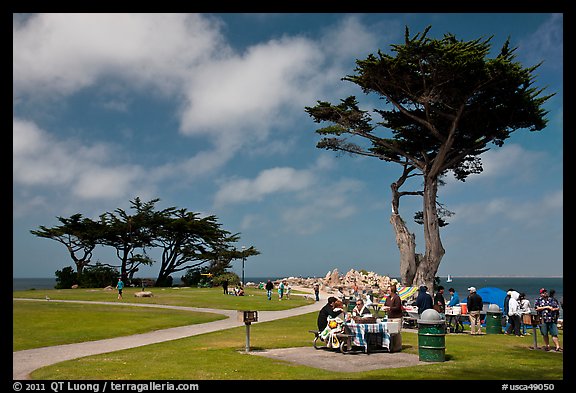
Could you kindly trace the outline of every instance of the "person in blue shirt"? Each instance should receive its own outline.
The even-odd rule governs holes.
[[[118,291],[118,299],[122,299],[123,297],[122,293],[123,291],[124,284],[120,276],[118,279],[118,284],[117,282],[116,288]]]
[[[458,294],[455,290],[454,288],[449,288],[450,298],[449,303],[446,305],[449,307],[458,306],[460,303],[459,295]]]

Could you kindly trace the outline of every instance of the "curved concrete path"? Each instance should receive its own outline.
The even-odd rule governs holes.
[[[25,380],[30,379],[30,373],[39,368],[72,359],[121,350],[203,334],[245,325],[237,320],[237,310],[223,310],[219,309],[130,303],[77,301],[69,300],[50,300],[62,302],[100,304],[120,306],[132,306],[166,308],[199,312],[207,312],[221,314],[229,318],[216,321],[153,331],[146,333],[101,340],[32,349],[13,352],[13,380]],[[258,322],[265,322],[313,312],[320,310],[329,295],[321,293],[321,300],[310,305],[279,311],[258,311]],[[33,301],[47,301],[43,299],[26,299],[14,298],[14,300]]]

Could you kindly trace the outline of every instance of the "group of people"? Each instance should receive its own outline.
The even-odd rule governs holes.
[[[344,306],[342,300],[330,295],[327,301],[327,304],[323,306],[318,315],[317,322],[318,330],[321,332],[325,330],[328,323],[331,319],[339,318],[343,321],[351,321],[358,317],[360,318],[368,316],[372,316],[368,301],[372,301],[368,296],[366,300],[361,297],[357,297],[355,305],[351,312],[347,313]],[[383,308],[387,312],[388,321],[398,321],[401,329],[403,312],[402,303],[401,299],[397,292],[397,286],[391,285],[388,290],[389,294],[386,299]]]
[[[245,292],[242,286],[240,285],[236,285],[233,290],[233,294],[236,296],[244,296],[245,294]],[[223,293],[226,295],[230,294],[229,293],[228,287],[229,283],[228,280],[224,280],[223,282],[222,280]]]
[[[284,280],[279,283],[277,291],[278,291],[278,297],[279,301],[286,299],[290,299],[292,287]],[[267,299],[270,300],[272,299],[272,293],[274,289],[274,285],[271,280],[267,280],[267,281],[264,287],[267,293]]]
[[[539,290],[540,297],[535,300],[534,309],[536,311],[539,321],[539,327],[545,345],[544,350],[551,351],[550,342],[550,335],[555,346],[554,351],[559,352],[563,351],[559,344],[557,323],[560,315],[560,310],[561,304],[555,297],[555,290],[551,289],[549,293],[544,287]],[[525,298],[524,294],[511,289],[507,293],[507,298],[504,303],[508,318],[507,327],[505,333],[509,335],[513,333],[517,336],[525,335],[520,330],[522,325],[525,330],[526,325],[519,321],[521,314],[531,313],[531,308],[529,300]]]
[[[533,310],[530,301],[523,292],[519,292],[511,288],[507,291],[507,295],[504,300],[503,321],[506,322],[504,334],[522,337],[529,334],[526,327],[531,326],[531,315]],[[540,288],[540,298],[535,301],[534,308],[539,320],[540,331],[544,341],[546,351],[550,351],[550,335],[555,346],[554,350],[558,352],[563,351],[559,344],[557,323],[559,318],[561,304],[555,297],[555,291],[551,288],[550,293],[544,288]],[[441,319],[445,319],[445,310],[447,306],[452,307],[460,304],[460,299],[454,288],[449,288],[450,298],[447,304],[445,303],[443,286],[439,286],[435,296],[429,295],[427,286],[420,286],[417,298],[415,302],[420,316],[426,309],[435,309],[440,315]],[[481,313],[483,309],[483,300],[474,286],[468,288],[469,294],[466,299],[471,335],[481,335]]]
[[[451,307],[460,304],[460,298],[454,288],[449,288],[450,299],[447,305],[444,296],[445,287],[439,286],[437,291],[433,298],[428,292],[428,288],[424,285],[419,288],[418,295],[416,299],[416,304],[419,316],[427,309],[433,309],[437,311],[442,319],[445,319],[446,306]],[[483,308],[483,300],[477,292],[475,287],[468,287],[469,294],[467,300],[468,315],[470,324],[471,335],[481,335],[481,312]]]
[[[520,293],[511,288],[507,292],[507,294],[504,300],[504,314],[506,323],[505,326],[505,335],[513,335],[521,337],[530,334],[527,330],[526,324],[524,322],[524,316],[528,315],[531,320],[530,315],[532,311],[530,301],[526,297],[525,293]]]

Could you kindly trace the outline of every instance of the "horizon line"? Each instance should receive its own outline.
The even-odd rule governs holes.
[[[563,275],[500,275],[451,275],[452,278],[518,278],[563,278]],[[322,278],[326,276],[304,275],[275,275],[270,275],[246,276],[249,277],[259,277],[257,278],[265,277],[270,277],[270,276],[287,278],[291,277],[300,278]],[[13,279],[54,279],[57,277],[14,277],[13,275]],[[137,278],[144,279],[152,277],[134,277]],[[447,277],[447,275],[437,276],[438,277]],[[395,276],[387,276],[391,278],[395,278]]]

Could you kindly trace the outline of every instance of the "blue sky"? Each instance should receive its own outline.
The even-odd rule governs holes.
[[[445,253],[438,275],[501,275],[562,276],[563,270],[563,14],[533,13],[378,13],[227,14],[57,14],[15,15],[13,19],[13,277],[54,277],[54,272],[73,264],[62,244],[30,235],[29,230],[58,225],[57,217],[81,213],[90,219],[117,208],[129,209],[129,200],[159,198],[158,209],[173,206],[216,216],[225,229],[242,236],[238,246],[255,246],[262,254],[246,261],[245,276],[323,276],[330,270],[364,269],[395,277],[399,275],[399,254],[390,222],[390,183],[398,177],[400,167],[367,158],[343,156],[316,148],[316,125],[303,109],[321,100],[334,102],[355,94],[369,111],[377,102],[340,78],[353,73],[354,61],[403,41],[405,25],[415,34],[432,24],[430,35],[438,37],[449,32],[464,40],[491,36],[496,51],[509,36],[524,67],[545,61],[537,71],[536,85],[558,94],[547,102],[549,124],[539,133],[517,130],[501,149],[495,147],[482,156],[485,171],[461,184],[449,176],[438,197],[455,215],[441,232]],[[424,250],[422,228],[409,220],[421,206],[420,199],[402,199],[401,212],[415,234],[418,253]],[[93,261],[118,263],[110,249],[96,248]],[[142,277],[156,277],[158,267],[140,271]],[[233,270],[240,274],[242,262],[235,262]]]

